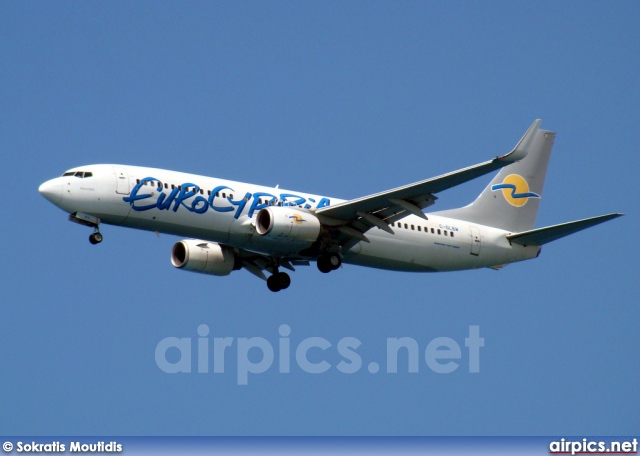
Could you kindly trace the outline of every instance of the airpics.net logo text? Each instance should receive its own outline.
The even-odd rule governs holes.
[[[272,371],[282,374],[289,374],[295,369],[308,374],[321,374],[332,371],[348,374],[360,372],[365,363],[359,351],[363,343],[356,337],[343,337],[334,344],[326,338],[316,336],[293,340],[291,327],[286,324],[279,325],[276,344],[263,337],[213,337],[208,325],[202,324],[197,327],[197,338],[187,337],[166,337],[157,344],[155,350],[155,363],[161,371],[170,374],[197,372],[199,374],[224,374],[230,372],[229,365],[234,367],[238,385],[248,385],[250,377]],[[438,374],[449,374],[459,369],[466,361],[468,373],[480,373],[480,350],[485,344],[484,338],[480,336],[480,326],[468,326],[468,336],[460,343],[449,337],[437,337],[429,341],[418,341],[411,337],[386,337],[386,351],[383,369],[387,374],[395,374],[399,372],[418,373],[423,360],[429,370]],[[380,363],[371,360],[365,365],[369,373],[376,374],[381,371]]]

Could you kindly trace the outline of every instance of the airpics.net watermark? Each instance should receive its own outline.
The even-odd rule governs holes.
[[[321,374],[333,370],[345,374],[355,374],[363,368],[364,362],[358,350],[363,343],[355,337],[343,337],[334,344],[325,338],[317,336],[291,341],[291,326],[282,323],[278,330],[278,341],[274,345],[264,337],[211,337],[209,325],[202,324],[197,327],[197,340],[195,345],[191,337],[166,337],[157,344],[155,351],[155,362],[160,370],[169,374],[192,373],[194,361],[197,374],[225,374],[226,357],[234,357],[236,361],[235,370],[238,385],[248,385],[250,375],[264,374],[277,364],[277,373],[287,374],[296,368],[307,374]],[[435,337],[420,349],[420,343],[412,337],[387,337],[386,343],[385,373],[394,374],[400,372],[419,373],[422,358],[428,369],[438,374],[448,374],[457,370],[463,362],[463,350],[457,341],[448,337]],[[469,326],[464,342],[469,373],[480,373],[480,350],[485,344],[484,338],[480,337],[480,326]],[[376,374],[382,369],[379,363],[371,360],[366,366],[369,373]],[[337,352],[339,363],[335,358]],[[326,359],[334,360],[333,364]]]

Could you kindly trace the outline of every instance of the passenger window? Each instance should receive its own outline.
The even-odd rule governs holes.
[[[434,234],[435,233],[434,228],[431,228],[431,233]]]
[[[222,198],[226,198],[226,194],[224,191],[222,194]]]
[[[216,191],[215,196],[218,197],[220,196],[218,191],[217,193]]]
[[[229,197],[230,201],[231,200],[235,199],[233,198],[233,194],[230,194]]]
[[[208,190],[208,196],[211,196],[211,190]]]
[[[421,231],[421,226],[419,226],[417,227],[418,231]]]
[[[412,223],[411,228],[411,230],[415,230],[415,227]]]
[[[140,179],[136,179],[136,183],[139,184],[140,184]]]
[[[175,185],[173,184],[171,184],[171,188],[172,190],[175,189]]]
[[[408,226],[406,222],[404,225],[405,230],[406,229],[408,229]]]
[[[448,234],[446,230],[444,230],[444,236],[448,236]]]
[[[438,236],[439,235],[441,235],[441,231],[439,228],[437,231]]]
[[[204,193],[204,191],[201,187],[200,192],[200,194],[203,195]]]
[[[454,237],[454,232],[450,232],[450,237]]]

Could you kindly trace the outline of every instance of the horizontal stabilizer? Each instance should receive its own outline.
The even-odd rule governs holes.
[[[547,227],[526,231],[519,233],[506,235],[510,242],[522,245],[535,245],[540,246],[553,241],[618,217],[625,215],[620,213],[614,213],[590,218]]]

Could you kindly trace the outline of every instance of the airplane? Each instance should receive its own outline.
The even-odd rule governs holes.
[[[276,292],[290,287],[291,277],[281,269],[295,271],[295,266],[306,266],[315,261],[321,273],[328,273],[348,264],[398,271],[417,272],[435,272],[485,268],[499,269],[509,264],[538,257],[544,244],[623,215],[615,213],[534,229],[555,133],[540,129],[540,119],[534,122],[511,152],[482,163],[418,182],[355,199],[347,200],[161,169],[109,164],[88,165],[71,169],[41,185],[38,190],[47,200],[68,213],[70,221],[93,228],[89,240],[93,245],[102,242],[101,224],[114,225],[185,237],[172,247],[170,258],[173,266],[182,270],[217,276],[224,276],[242,268],[266,281],[269,290]],[[422,211],[437,201],[440,192],[500,169],[481,195],[465,207],[430,213]]]

